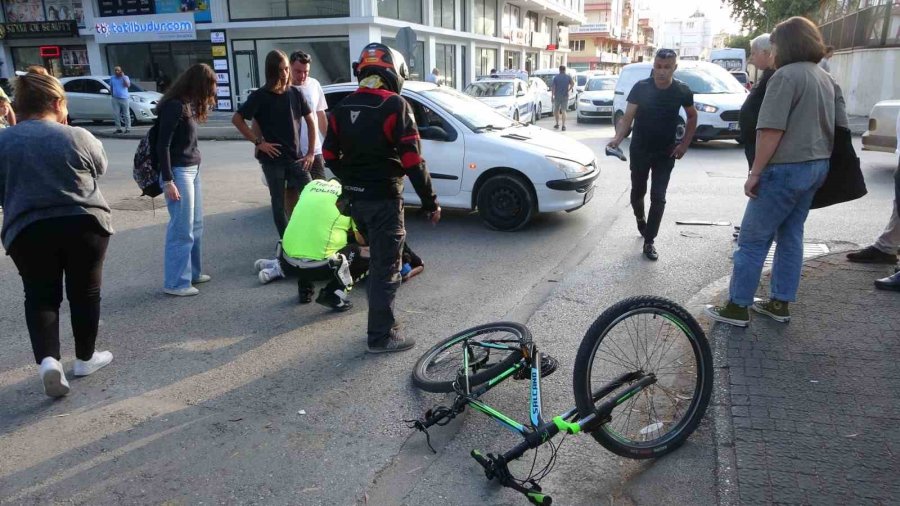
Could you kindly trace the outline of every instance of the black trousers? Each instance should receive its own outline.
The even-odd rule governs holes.
[[[658,233],[664,212],[666,201],[666,193],[671,173],[674,167],[675,159],[663,152],[651,152],[632,150],[630,151],[631,187],[630,199],[635,217],[645,219],[644,201],[647,190],[648,178],[651,182],[650,189],[650,209],[643,235],[647,243],[653,243]]]
[[[300,192],[311,179],[311,173],[303,169],[298,160],[289,161],[273,161],[261,162],[262,169],[266,180],[270,195],[273,217],[279,236],[283,237],[290,217],[286,214],[284,193],[285,188],[296,189]]]
[[[353,282],[346,284],[339,274],[338,266],[331,264],[314,268],[301,268],[288,263],[284,258],[284,252],[279,260],[283,271],[287,275],[296,276],[298,281],[298,292],[313,291],[315,282],[328,281],[327,285],[322,290],[327,293],[333,293],[337,290],[346,291],[353,286]],[[356,244],[349,244],[337,252],[344,255],[349,263],[349,273],[352,280],[358,279],[367,269],[367,263],[360,257],[359,248]]]
[[[401,257],[406,235],[402,200],[398,199],[373,200],[371,201],[359,200],[353,201],[351,214],[358,226],[365,231],[370,248],[369,273],[367,283],[368,305],[368,326],[367,337],[369,345],[380,345],[392,337],[401,338],[400,327],[395,317],[394,306],[395,295],[401,283]]]
[[[60,360],[59,324],[59,310],[63,294],[63,279],[70,310],[77,359],[89,360],[94,352],[100,313],[102,267],[110,235],[90,216],[71,216],[41,220],[29,226],[18,235],[11,246],[9,252],[23,280],[25,296],[25,315],[35,359],[38,364],[47,356]]]

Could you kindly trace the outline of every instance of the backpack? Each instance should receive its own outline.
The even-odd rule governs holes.
[[[156,197],[162,193],[162,189],[160,185],[160,173],[158,159],[156,155],[156,146],[158,134],[158,119],[141,140],[135,152],[133,163],[133,178],[142,192],[142,196]]]

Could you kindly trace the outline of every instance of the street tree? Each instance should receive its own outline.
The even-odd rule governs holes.
[[[766,32],[770,32],[778,23],[794,16],[801,16],[816,19],[821,11],[830,7],[841,0],[722,0],[723,4],[731,6],[732,16],[741,22],[743,28],[753,36]]]

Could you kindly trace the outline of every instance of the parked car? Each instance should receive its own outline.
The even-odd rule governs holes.
[[[70,120],[114,121],[114,114],[111,103],[110,76],[81,76],[60,79],[66,94]],[[157,92],[145,90],[132,82],[129,90],[130,98],[129,105],[132,123],[150,122],[156,119],[156,107],[159,100],[163,95]]]
[[[406,81],[402,93],[413,110],[420,132],[423,158],[427,161],[435,191],[442,207],[448,209],[478,210],[484,222],[491,228],[508,231],[521,229],[539,212],[574,211],[591,200],[599,171],[593,151],[579,142],[552,131],[516,122],[476,99],[451,88],[418,81]],[[324,89],[329,106],[333,106],[358,87],[352,84],[326,85]],[[406,183],[403,197],[407,205],[419,205],[419,200],[410,183]]]
[[[900,113],[900,100],[895,99],[877,102],[869,114],[868,129],[862,136],[862,150],[890,152],[895,152],[900,146],[897,145],[897,126]]]
[[[535,98],[537,105],[536,109],[538,112],[538,120],[545,115],[552,115],[552,95],[548,86],[540,78],[532,77],[528,79],[529,86]]]
[[[584,71],[581,71],[576,74],[576,79],[575,86],[576,92],[579,96],[585,89],[587,82],[593,77],[602,75],[606,75],[606,72],[598,70],[588,70]]]
[[[694,94],[695,106],[698,112],[698,124],[694,140],[701,141],[724,139],[740,140],[739,122],[740,109],[748,93],[728,71],[713,63],[681,59],[673,77],[687,84]],[[653,63],[643,62],[625,66],[619,76],[615,91],[614,106],[614,124],[618,124],[624,114],[628,95],[636,82],[650,77]],[[683,125],[686,119],[685,112],[680,110],[682,125],[679,131],[683,136]]]
[[[552,69],[544,69],[533,71],[531,76],[539,78],[550,88],[552,88],[552,83],[553,79],[560,71],[556,68]],[[577,89],[573,89],[573,92],[569,95],[568,106],[568,110],[575,110],[577,101]],[[575,72],[570,69],[566,72],[577,82],[577,76]]]
[[[527,82],[517,78],[486,78],[470,84],[465,88],[464,92],[516,121],[529,122],[535,122],[537,118],[536,109],[537,105]]]
[[[616,76],[595,76],[590,78],[586,84],[585,89],[578,98],[576,118],[579,123],[591,119],[612,119],[613,115],[613,109],[614,93],[618,79]]]

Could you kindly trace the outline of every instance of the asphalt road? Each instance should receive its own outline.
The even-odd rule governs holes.
[[[543,349],[559,359],[561,368],[544,382],[544,409],[552,414],[573,405],[571,375],[576,349],[587,327],[607,307],[626,296],[655,293],[685,304],[730,273],[731,227],[677,226],[674,221],[687,219],[739,221],[745,202],[741,189],[746,169],[742,151],[732,142],[697,145],[676,167],[669,189],[666,217],[657,243],[661,259],[654,264],[643,259],[628,200],[628,164],[603,156],[596,195],[586,207],[575,212],[544,215],[520,233],[497,233],[483,227],[476,213],[449,212],[434,229],[410,212],[407,217],[410,243],[426,262],[426,272],[401,288],[397,304],[408,334],[420,342],[414,351],[391,356],[365,355],[365,293],[353,293],[357,309],[337,316],[316,305],[297,306],[295,284],[285,281],[261,287],[251,269],[253,260],[273,254],[275,235],[266,193],[248,143],[202,142],[206,271],[214,277],[195,298],[175,299],[161,293],[162,255],[166,211],[145,209],[131,180],[131,160],[137,140],[106,140],[112,168],[102,182],[103,193],[117,211],[105,269],[100,347],[116,354],[114,364],[89,378],[70,380],[73,392],[57,402],[42,394],[25,327],[20,281],[9,257],[0,257],[0,445],[0,503],[146,504],[252,503],[261,504],[524,504],[522,496],[487,482],[468,451],[498,452],[511,448],[517,440],[494,422],[469,411],[452,425],[431,431],[438,454],[431,454],[422,435],[406,428],[401,420],[419,417],[433,405],[450,403],[448,398],[416,391],[408,380],[413,363],[432,343],[465,327],[508,318],[526,323]],[[657,461],[632,462],[612,455],[586,435],[566,438],[553,474],[541,483],[557,504],[711,504],[717,501],[715,430],[709,418],[682,449]],[[872,242],[887,220],[891,206],[896,155],[863,152],[862,157],[870,194],[857,202],[813,212],[807,223],[806,241],[831,245]],[[508,381],[487,399],[493,406],[527,420],[526,384]],[[613,131],[608,124],[574,125],[566,133],[600,152]],[[64,362],[70,377],[73,348],[67,315],[61,315]]]

